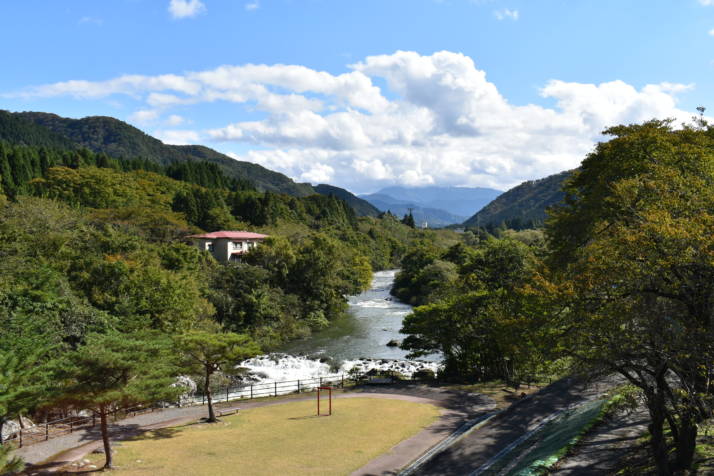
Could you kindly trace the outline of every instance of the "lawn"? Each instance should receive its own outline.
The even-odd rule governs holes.
[[[122,442],[115,455],[116,475],[174,475],[179,474],[202,475],[332,475],[349,474],[379,455],[388,451],[399,442],[419,432],[438,418],[440,410],[433,405],[396,400],[372,398],[345,398],[333,400],[333,416],[315,417],[315,400],[249,409],[223,418],[216,424],[194,424],[152,431],[135,440]],[[100,467],[103,462],[103,455],[92,455],[92,462]]]

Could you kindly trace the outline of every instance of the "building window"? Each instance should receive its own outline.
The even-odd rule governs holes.
[[[207,242],[206,245],[206,250],[210,252],[213,252],[214,250],[214,246],[212,242]]]
[[[233,248],[233,250],[242,250],[243,246],[243,243],[241,242],[232,242]]]

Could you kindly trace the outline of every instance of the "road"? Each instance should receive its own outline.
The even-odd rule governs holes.
[[[423,476],[446,476],[480,474],[490,474],[487,470],[482,472],[482,467],[506,447],[524,434],[532,430],[547,417],[572,405],[578,404],[601,394],[615,383],[609,380],[588,385],[570,378],[566,378],[553,383],[531,397],[516,404],[494,418],[486,425],[462,438],[453,445],[437,455],[412,474]]]

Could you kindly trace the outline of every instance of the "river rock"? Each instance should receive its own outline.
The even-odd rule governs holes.
[[[2,433],[2,440],[4,441],[15,436],[20,430],[23,426],[25,430],[36,426],[33,421],[26,417],[22,417],[22,425],[20,425],[19,419],[11,420],[5,422],[3,426]]]
[[[398,347],[401,343],[399,340],[393,339],[386,344],[386,346],[391,347]]]

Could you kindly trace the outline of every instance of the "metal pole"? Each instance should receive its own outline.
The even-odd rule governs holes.
[[[278,394],[277,393],[277,382],[278,381],[274,382],[275,394],[276,398]]]
[[[251,384],[250,387],[250,398],[253,399],[253,384]]]
[[[341,374],[341,388],[344,388],[344,374]]]
[[[300,380],[297,380],[297,393],[300,393]]]
[[[45,430],[46,442],[49,438],[49,426],[47,422],[45,424]]]
[[[229,399],[229,391],[230,387],[228,386],[227,385],[226,392],[226,400],[228,403]]]
[[[319,377],[319,385],[322,386],[322,377]]]
[[[23,434],[22,427],[19,432],[19,447],[22,448],[23,444],[23,437],[22,439]]]
[[[332,403],[332,389],[330,386],[329,393],[329,413],[328,413],[331,417]]]

